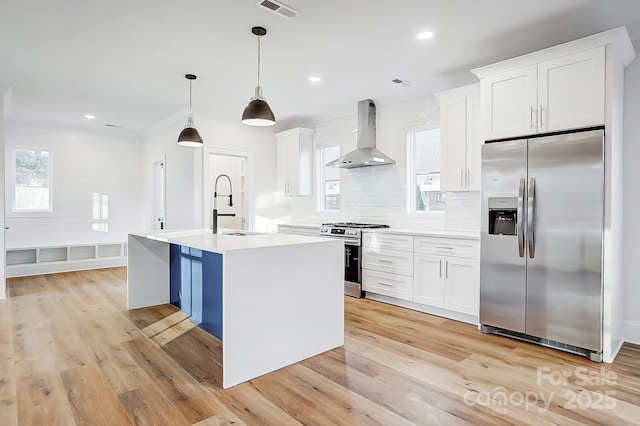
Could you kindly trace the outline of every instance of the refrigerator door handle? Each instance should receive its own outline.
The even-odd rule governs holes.
[[[528,238],[528,245],[529,257],[533,259],[535,256],[535,248],[534,225],[534,214],[535,192],[535,176],[530,177],[528,192],[527,215],[528,228],[527,232]]]
[[[518,243],[519,257],[524,257],[524,221],[523,214],[524,196],[525,178],[521,176],[519,187],[517,207],[517,231]]]

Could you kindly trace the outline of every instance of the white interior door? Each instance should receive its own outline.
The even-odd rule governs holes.
[[[204,182],[203,186],[204,192],[204,221],[205,227],[212,227],[212,211],[214,204],[214,192],[216,179],[221,175],[228,175],[231,181],[231,188],[228,181],[225,177],[218,179],[217,194],[218,192],[217,207],[219,214],[235,214],[235,216],[223,216],[218,219],[218,228],[241,229],[253,229],[253,198],[252,194],[253,170],[253,160],[251,152],[214,148],[205,148],[204,157]],[[233,197],[233,205],[229,206],[229,196],[230,190]]]
[[[153,206],[152,229],[165,229],[166,225],[166,220],[165,216],[166,206],[165,199],[166,201],[165,168],[165,158],[155,161],[153,164]]]

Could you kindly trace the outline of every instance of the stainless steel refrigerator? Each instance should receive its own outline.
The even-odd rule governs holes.
[[[603,294],[602,288],[604,209],[604,130],[598,129],[554,135],[498,142],[487,142],[482,147],[480,322],[482,331],[501,334],[588,356],[595,361],[602,361]]]

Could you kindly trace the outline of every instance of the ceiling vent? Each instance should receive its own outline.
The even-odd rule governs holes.
[[[280,2],[273,0],[261,0],[257,2],[257,6],[261,8],[265,9],[285,18],[290,19],[295,19],[300,12]]]
[[[398,78],[396,78],[392,80],[393,83],[407,87],[412,86],[414,84],[406,80]]]

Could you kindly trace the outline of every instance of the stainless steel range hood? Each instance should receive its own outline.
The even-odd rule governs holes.
[[[328,163],[325,165],[340,168],[353,168],[394,164],[395,162],[376,148],[376,111],[374,102],[369,99],[358,102],[358,106],[357,125],[358,129],[357,138],[357,149],[346,154],[338,159]]]

